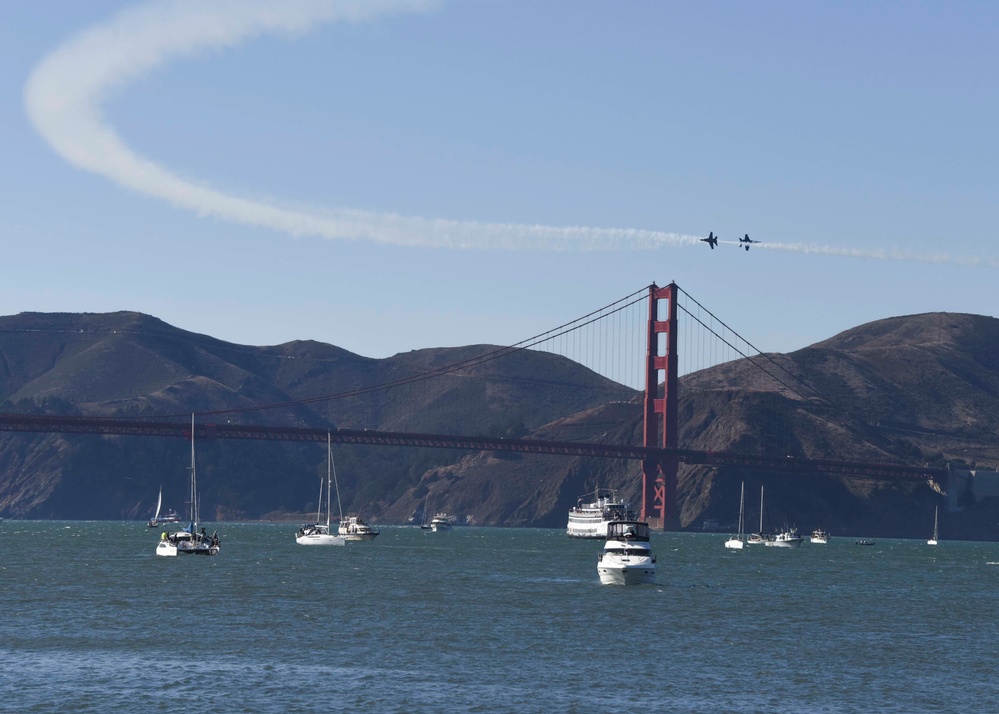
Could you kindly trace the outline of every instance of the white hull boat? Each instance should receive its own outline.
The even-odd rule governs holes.
[[[934,525],[932,538],[927,541],[927,545],[938,545],[938,507],[935,507]]]
[[[767,541],[765,545],[773,547],[792,548],[798,547],[803,543],[804,539],[798,532],[796,528],[785,525],[781,531],[774,535],[772,539]]]
[[[605,585],[622,585],[655,584],[656,568],[656,560],[650,548],[650,532],[648,523],[633,520],[613,522],[608,527],[608,532],[603,552],[598,557],[597,569],[601,583]]]
[[[628,520],[635,520],[635,515],[627,503],[615,497],[615,491],[608,489],[598,489],[593,492],[580,497],[576,506],[570,509],[568,517],[567,530],[567,536],[576,538],[603,539],[607,538],[608,524],[615,521]],[[586,503],[582,501],[588,497],[595,497],[594,501]]]
[[[338,530],[339,535],[349,541],[368,541],[372,540],[379,535],[380,531],[363,522],[359,516],[349,516],[344,519],[341,519]]]
[[[452,528],[452,522],[450,516],[443,513],[439,513],[431,520],[430,529],[434,532],[449,532]]]
[[[331,436],[328,432],[327,474],[326,485],[326,519],[325,524],[321,522],[323,486],[322,479],[320,483],[320,489],[316,523],[312,525],[303,525],[296,534],[296,543],[303,545],[336,546],[346,546],[346,540],[341,536],[330,533],[331,511],[331,498],[333,463],[331,445]]]
[[[738,533],[730,537],[725,543],[726,549],[739,550],[743,549],[745,544],[744,539],[744,481],[741,489],[739,518],[738,525]]]
[[[147,523],[148,527],[156,527],[171,523],[176,523],[180,520],[179,516],[175,511],[171,510],[161,516],[162,496],[162,485],[159,491],[157,504],[154,516]]]
[[[763,532],[764,495],[764,488],[761,484],[760,520],[759,521],[759,532],[755,533],[749,535],[746,541],[746,545],[766,545],[773,539],[772,535]]]
[[[821,529],[817,529],[811,534],[810,538],[810,542],[814,544],[827,544],[830,537],[828,533]]]
[[[192,413],[191,428],[191,464],[189,468],[190,474],[190,524],[184,529],[175,533],[163,532],[155,550],[157,556],[175,557],[179,554],[192,555],[217,555],[220,550],[220,543],[217,531],[208,537],[203,527],[198,532],[199,520],[199,502],[196,479],[194,434],[195,430],[194,416]]]

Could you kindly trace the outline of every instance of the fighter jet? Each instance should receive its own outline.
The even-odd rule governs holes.
[[[709,245],[712,250],[714,249],[718,242],[718,237],[713,236],[713,232],[710,232],[708,237],[700,240],[701,242],[705,242]]]
[[[750,248],[750,244],[760,242],[758,241],[753,241],[746,233],[744,238],[739,239],[739,243],[744,247],[747,252]]]

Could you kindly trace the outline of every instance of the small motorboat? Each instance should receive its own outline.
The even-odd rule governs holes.
[[[613,521],[608,524],[607,537],[603,551],[598,557],[598,573],[602,584],[632,585],[637,584],[655,584],[656,560],[651,551],[650,544],[650,531],[648,523],[634,520]]]

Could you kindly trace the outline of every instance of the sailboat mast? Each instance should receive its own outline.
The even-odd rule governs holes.
[[[332,475],[337,494],[338,508],[341,523],[343,520],[343,516],[342,505],[340,497],[337,478],[332,456],[331,445],[329,448],[329,462]],[[330,438],[330,434],[328,431],[328,439]]]
[[[191,462],[190,469],[191,473],[190,486],[191,490],[190,497],[191,511],[190,509],[191,521],[192,534],[197,527],[199,517],[197,499],[196,474],[195,465],[195,416],[192,411],[191,426]]]
[[[762,534],[763,532],[763,521],[764,499],[764,488],[761,484],[761,495],[760,518],[759,533]]]
[[[740,537],[740,539],[743,534],[744,528],[744,483],[743,481],[741,487],[740,504],[739,525],[738,530],[738,534]]]
[[[328,531],[331,520],[331,512],[330,508],[331,504],[332,476],[332,462],[331,439],[331,435],[328,430],[328,454],[327,497],[327,516],[326,525]]]

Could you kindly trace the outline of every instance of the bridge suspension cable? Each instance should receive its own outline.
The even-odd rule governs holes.
[[[245,413],[300,406],[348,398],[399,387],[451,374],[526,350],[553,352],[552,345],[563,344],[574,335],[576,346],[580,341],[578,335],[581,330],[600,323],[635,306],[645,304],[646,287],[594,311],[544,332],[511,345],[497,348],[477,356],[456,362],[431,370],[376,384],[344,391],[293,400],[220,410],[198,412],[205,416]],[[610,350],[606,342],[598,347],[588,346],[592,363],[600,363],[599,354],[608,354]],[[188,418],[190,413],[134,418]],[[636,374],[639,367],[637,362],[634,367]],[[618,345],[617,355],[622,351]]]

